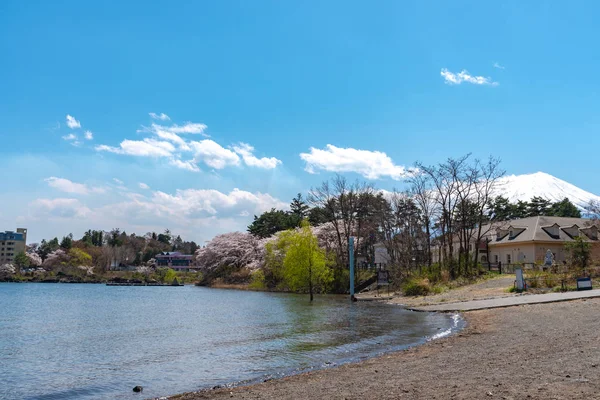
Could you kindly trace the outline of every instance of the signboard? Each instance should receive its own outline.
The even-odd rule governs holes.
[[[516,287],[517,291],[523,291],[524,289],[524,285],[523,270],[520,268],[515,268],[516,282]]]
[[[577,290],[591,290],[592,288],[592,282],[590,278],[578,278],[577,281]]]
[[[377,282],[378,286],[382,286],[389,285],[389,271],[385,270],[380,270],[379,272],[378,270]]]

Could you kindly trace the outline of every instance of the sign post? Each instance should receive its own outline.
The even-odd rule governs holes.
[[[349,243],[349,251],[350,283],[350,296],[351,302],[355,300],[354,294],[355,296],[354,275],[354,238],[350,236]]]
[[[518,292],[520,292],[524,290],[525,286],[524,278],[523,276],[523,272],[521,268],[515,268],[516,282],[516,288]]]

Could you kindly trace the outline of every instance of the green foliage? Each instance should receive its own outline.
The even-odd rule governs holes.
[[[303,221],[301,228],[297,231],[288,231],[281,235],[280,240],[285,251],[285,255],[283,259],[283,265],[282,276],[284,284],[292,291],[308,291],[312,302],[314,291],[325,291],[331,282],[333,277],[325,251],[318,246],[318,240],[312,233],[308,221]]]
[[[250,290],[251,289],[258,290],[263,290],[267,288],[265,280],[265,275],[263,271],[259,269],[255,271],[252,275],[251,282],[249,285]]]
[[[101,247],[103,243],[104,238],[103,235],[104,235],[103,231],[98,230],[88,230],[88,231],[84,233],[84,235],[81,240],[83,242],[89,246],[92,246]]]
[[[550,212],[552,216],[562,217],[566,217],[581,218],[581,213],[578,208],[569,201],[567,197],[561,201],[552,204]]]
[[[177,273],[172,269],[168,268],[157,268],[154,273],[152,277],[156,280],[163,283],[170,283],[177,277]]]
[[[65,250],[68,250],[72,248],[73,244],[73,236],[71,232],[70,234],[64,237],[63,238],[60,244],[60,247]]]
[[[311,225],[317,226],[330,221],[331,219],[331,215],[326,209],[319,207],[312,207],[308,213],[308,219]]]
[[[308,216],[309,207],[303,199],[301,193],[298,194],[292,201],[290,205],[290,209],[292,214],[296,216],[301,221]]]
[[[174,270],[169,268],[166,272],[164,276],[163,282],[168,283],[174,282],[172,281],[177,278],[177,274]]]
[[[492,200],[489,205],[489,216],[492,221],[502,221],[529,217],[538,216],[545,216],[568,217],[581,218],[581,213],[577,207],[566,198],[558,202],[553,203],[546,199],[536,196],[532,198],[529,202],[524,202],[520,200],[516,203],[512,203],[507,199],[500,196]]]
[[[278,232],[298,227],[301,220],[296,214],[290,213],[272,208],[270,211],[265,212],[258,217],[254,215],[254,221],[249,225],[247,230],[251,234],[260,238],[264,238],[269,237]]]
[[[406,281],[402,286],[402,290],[405,296],[425,296],[429,294],[431,290],[430,291],[430,286],[428,280],[424,279],[413,278]]]
[[[158,242],[169,245],[171,244],[171,241],[172,237],[170,232],[167,228],[164,233],[160,234],[159,234],[157,238]]]
[[[582,236],[576,236],[572,242],[566,242],[564,246],[569,255],[572,266],[581,268],[585,269],[588,265],[590,260],[591,254],[591,244],[585,240],[584,240]]]
[[[82,250],[78,248],[71,248],[68,253],[69,259],[69,264],[76,266],[90,266],[92,263],[92,258],[89,254]]]
[[[49,241],[43,240],[41,241],[40,246],[39,246],[37,251],[39,256],[44,260],[48,257],[48,255],[56,250],[60,247],[59,243],[58,238],[55,237],[55,238]]]
[[[20,252],[15,256],[14,263],[18,268],[26,268],[29,266],[30,262],[29,258],[27,256],[24,252]]]

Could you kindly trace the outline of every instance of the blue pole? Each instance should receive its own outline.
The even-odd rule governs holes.
[[[349,253],[350,275],[350,294],[351,300],[354,300],[355,291],[354,280],[354,238],[350,236],[349,247]]]

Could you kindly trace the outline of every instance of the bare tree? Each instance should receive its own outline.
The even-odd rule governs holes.
[[[432,235],[433,225],[439,213],[439,204],[436,197],[436,193],[431,186],[431,178],[425,174],[415,174],[409,181],[411,185],[410,190],[410,195],[421,211],[421,215],[425,231],[426,244],[427,264],[430,268],[432,264]]]
[[[334,274],[338,272],[349,265],[348,252],[350,238],[355,236],[354,258],[355,262],[366,226],[365,221],[370,215],[370,203],[374,194],[373,186],[368,183],[357,181],[350,183],[343,176],[337,175],[330,181],[325,181],[318,187],[310,190],[308,196],[309,203],[313,206],[319,207],[325,210],[336,233],[337,245],[335,250],[338,269],[334,270]]]

